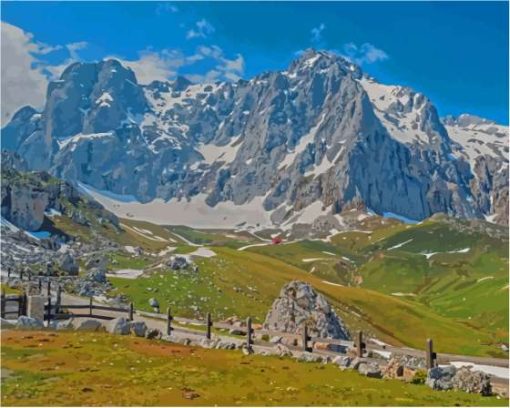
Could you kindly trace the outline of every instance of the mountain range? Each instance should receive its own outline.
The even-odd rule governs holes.
[[[249,80],[195,84],[181,76],[170,82],[154,81],[147,85],[139,84],[133,71],[112,59],[94,63],[75,63],[66,68],[59,79],[49,83],[45,106],[40,112],[31,107],[22,107],[2,130],[2,149],[14,151],[23,158],[31,170],[46,171],[59,178],[96,190],[146,203],[159,199],[170,203],[190,203],[213,209],[228,205],[237,212],[259,210],[273,226],[313,223],[320,216],[340,214],[353,208],[364,208],[377,214],[421,220],[439,212],[462,218],[477,218],[508,225],[508,127],[468,114],[440,118],[434,105],[426,96],[407,87],[384,85],[362,72],[359,66],[338,55],[324,51],[306,50],[284,71],[262,73]],[[333,227],[341,226],[342,217],[333,216]]]

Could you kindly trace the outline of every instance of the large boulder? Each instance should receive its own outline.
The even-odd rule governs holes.
[[[59,262],[58,260],[60,269],[66,272],[70,275],[74,276],[78,275],[79,271],[79,267],[78,263],[75,258],[75,257],[68,253],[65,253],[60,257]]]
[[[453,389],[453,379],[456,373],[456,367],[451,365],[444,367],[435,367],[428,370],[427,374],[426,385],[435,390],[448,390]]]
[[[378,364],[374,362],[364,362],[359,364],[358,368],[358,372],[363,375],[368,377],[375,378],[380,378],[382,377],[381,370]]]
[[[87,273],[87,277],[91,280],[98,283],[106,283],[107,281],[106,272],[104,269],[100,268],[93,268]]]
[[[340,339],[349,339],[350,335],[342,320],[336,314],[326,299],[315,291],[312,286],[304,282],[296,281],[292,281],[281,289],[280,295],[274,302],[271,309],[267,315],[264,324],[265,329],[297,334],[301,333],[305,324],[307,325],[309,335],[317,337]]]
[[[111,322],[110,321],[108,327],[108,331],[113,334],[125,335],[129,335],[131,331],[131,324],[129,320],[124,317],[114,318]]]
[[[457,370],[455,375],[452,380],[452,384],[454,389],[460,390],[471,393],[476,393],[485,396],[491,395],[492,389],[489,375],[480,371],[471,371],[471,367],[462,367]]]

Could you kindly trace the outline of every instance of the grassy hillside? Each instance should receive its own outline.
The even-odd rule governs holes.
[[[252,316],[256,321],[262,322],[273,301],[277,297],[282,286],[292,280],[297,279],[309,282],[318,290],[326,295],[352,330],[363,329],[382,340],[398,345],[407,345],[423,349],[427,337],[433,337],[439,351],[483,355],[502,355],[488,332],[439,315],[424,305],[364,288],[337,286],[303,270],[265,255],[222,247],[214,247],[216,257],[197,259],[199,274],[181,274],[169,272],[153,272],[146,277],[133,280],[118,278],[111,279],[118,291],[126,294],[134,301],[137,308],[150,310],[148,301],[152,296],[158,299],[163,310],[170,304],[175,315],[195,317],[203,317],[209,311],[217,319],[235,315],[242,317]]]
[[[320,406],[388,405],[421,406],[507,406],[508,400],[456,392],[436,392],[423,385],[413,385],[394,380],[369,379],[351,371],[340,371],[337,366],[314,363],[302,363],[286,358],[254,356],[244,356],[240,351],[211,350],[189,347],[130,337],[113,336],[99,333],[6,331],[2,335],[2,390],[1,401],[3,406],[118,406],[217,405],[230,406],[276,405],[281,406],[311,405]]]

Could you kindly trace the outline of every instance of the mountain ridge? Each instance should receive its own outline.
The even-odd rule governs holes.
[[[46,106],[41,113],[23,107],[2,131],[2,145],[17,152],[36,170],[47,170],[58,177],[117,194],[132,195],[144,203],[160,198],[166,201],[203,197],[206,204],[213,207],[222,202],[242,206],[256,199],[262,201],[261,211],[269,212],[273,225],[280,225],[300,215],[317,202],[321,203],[321,213],[338,213],[359,201],[380,215],[389,211],[418,221],[439,212],[466,218],[485,218],[492,222],[508,224],[508,143],[503,140],[509,129],[473,116],[440,119],[432,102],[422,94],[406,87],[380,84],[342,57],[323,51],[308,50],[282,71],[262,73],[249,80],[196,85],[181,77],[173,81],[154,81],[147,85],[138,85],[134,73],[115,60],[92,63],[74,63],[66,69],[59,80],[49,84]],[[491,139],[486,142],[479,137],[480,133]]]

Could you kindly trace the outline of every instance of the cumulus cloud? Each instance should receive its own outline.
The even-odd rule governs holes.
[[[13,25],[1,21],[1,55],[2,59],[1,74],[1,125],[5,125],[9,118],[22,106],[29,105],[39,109],[43,105],[45,98],[47,82],[48,80],[38,56],[47,54],[59,48],[53,47],[35,41],[32,35]]]
[[[201,19],[195,23],[194,27],[187,32],[186,37],[187,39],[202,38],[204,39],[215,32],[214,26],[205,19]]]
[[[158,3],[156,9],[156,14],[160,15],[168,13],[177,13],[179,10],[177,6],[168,2],[163,2],[165,3]]]
[[[5,125],[12,115],[23,106],[30,105],[37,109],[43,108],[48,81],[59,77],[63,70],[71,63],[79,60],[78,51],[89,45],[85,42],[78,42],[61,45],[49,45],[36,40],[32,34],[18,27],[5,22],[1,22],[1,56],[2,60],[1,71],[1,126]],[[66,50],[68,55],[65,60],[57,64],[49,64],[45,59],[47,55],[60,50]]]
[[[165,49],[160,51],[150,50],[146,50],[139,53],[139,58],[134,60],[127,60],[113,56],[110,58],[115,58],[134,71],[139,83],[143,84],[147,84],[155,80],[160,80],[162,81],[174,78],[178,74],[180,69],[184,67],[189,67],[198,62],[206,60],[211,62],[214,66],[212,69],[204,73],[197,73],[187,74],[186,77],[194,82],[210,82],[218,80],[228,80],[235,81],[241,78],[244,72],[245,66],[245,62],[242,54],[237,54],[235,58],[230,58],[226,57],[222,49],[215,45],[209,46],[198,46],[193,54],[185,55],[181,50]]]
[[[376,48],[375,46],[370,43],[364,43],[360,46],[353,43],[349,43],[344,45],[342,53],[345,57],[359,65],[371,64],[379,61],[383,61],[388,59],[389,57],[386,52],[381,49]]]
[[[319,26],[312,28],[311,32],[311,42],[316,43],[320,43],[322,40],[322,33],[326,27],[324,23],[321,23]]]

